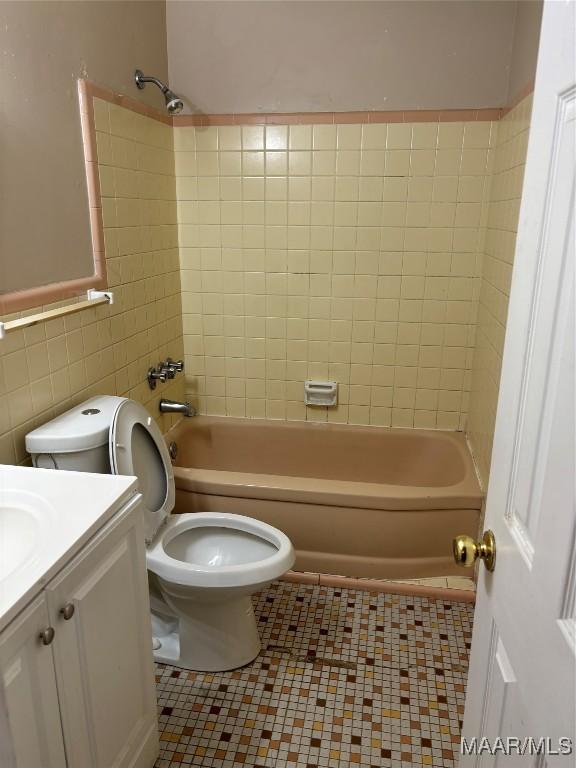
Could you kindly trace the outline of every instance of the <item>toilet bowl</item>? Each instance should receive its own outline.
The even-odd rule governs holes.
[[[285,534],[269,525],[245,516],[214,512],[171,515],[174,506],[175,490],[172,466],[163,436],[153,419],[140,404],[125,398],[101,396],[85,402],[26,435],[26,446],[36,467],[138,476],[141,493],[147,565],[149,576],[154,656],[159,661],[197,671],[224,671],[244,665],[254,659],[260,650],[260,641],[250,596],[282,575],[294,565],[295,555],[291,542]]]
[[[187,668],[211,671],[236,668],[253,660],[260,650],[260,642],[253,610],[251,595],[265,587],[289,569],[294,563],[294,550],[288,537],[271,526],[241,515],[210,512],[174,515],[162,529],[147,550],[147,565],[160,596],[179,620],[178,629],[156,622],[154,633],[158,645],[156,656],[160,660]]]

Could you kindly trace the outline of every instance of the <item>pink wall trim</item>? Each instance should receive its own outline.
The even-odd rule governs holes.
[[[451,602],[475,603],[476,594],[472,591],[420,585],[373,579],[363,579],[317,573],[289,571],[280,579],[294,583],[314,584],[354,590],[423,597],[435,600],[441,600]]]
[[[198,126],[259,125],[322,124],[346,124],[391,123],[479,121],[495,121],[501,118],[502,108],[484,109],[460,110],[429,110],[350,112],[323,112],[256,114],[179,115],[172,118],[174,127]]]
[[[523,87],[514,97],[511,101],[502,111],[502,118],[511,111],[522,101],[534,91],[535,82],[532,80]]]
[[[265,125],[318,124],[348,124],[430,122],[497,121],[508,111],[533,90],[533,83],[528,84],[512,106],[491,108],[471,109],[337,112],[268,113],[202,114],[169,116],[164,111],[142,103],[128,96],[122,95],[88,81],[83,81],[85,94],[121,106],[168,125],[176,127],[198,126]]]
[[[92,275],[67,281],[57,282],[33,288],[0,295],[0,313],[12,313],[75,297],[90,288],[105,288],[107,284],[106,264],[104,248],[104,236],[98,168],[97,163],[96,139],[91,84],[84,80],[78,80],[78,89],[83,147],[85,162],[91,234],[94,263],[94,271]]]
[[[87,80],[79,80],[87,101],[90,98],[98,98],[125,108],[142,115],[151,118],[167,125],[173,125],[173,120],[172,116],[163,111],[150,106],[126,95],[118,94],[111,90],[95,84]]]
[[[68,281],[52,283],[34,288],[14,292],[0,296],[0,313],[13,313],[46,305],[66,299],[77,297],[90,288],[98,288],[105,287],[105,280],[103,281],[93,276]]]

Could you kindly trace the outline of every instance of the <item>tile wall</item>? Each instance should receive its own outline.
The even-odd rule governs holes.
[[[187,393],[205,414],[346,422],[389,426],[464,429],[467,416],[489,182],[498,125],[489,121],[463,122],[267,126],[179,127],[175,129],[176,168]],[[335,379],[340,385],[338,409],[306,409],[303,403],[304,379]]]
[[[528,97],[500,121],[267,126],[243,125],[173,128],[101,99],[94,100],[108,276],[116,303],[8,335],[0,344],[0,462],[25,462],[24,434],[38,424],[96,393],[124,394],[146,404],[165,429],[173,419],[158,416],[157,400],[162,396],[193,399],[202,412],[234,416],[319,420],[403,427],[467,429],[484,484],[488,474],[508,298],[532,97]],[[306,378],[338,380],[340,404],[336,409],[305,409],[302,384]],[[145,383],[145,370],[167,354],[186,357],[187,374],[151,392]]]
[[[486,232],[479,303],[476,346],[473,363],[471,400],[467,432],[483,487],[487,487],[490,464],[510,288],[529,130],[532,105],[532,94],[524,99],[500,121],[497,140]]]
[[[183,376],[150,392],[145,380],[147,368],[169,354],[176,359],[183,355],[172,127],[98,99],[95,103],[98,155],[105,234],[105,246],[109,284],[115,295],[115,305],[100,307],[9,334],[0,343],[0,463],[27,463],[23,437],[31,429],[93,395],[108,394],[128,396],[148,406],[163,428],[169,428],[174,417],[159,417],[156,401],[163,395],[177,399],[183,397]]]

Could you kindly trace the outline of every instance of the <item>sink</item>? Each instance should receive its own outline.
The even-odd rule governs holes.
[[[100,528],[126,503],[137,501],[136,478],[116,475],[109,475],[0,464],[0,633],[40,591],[81,549]]]
[[[0,584],[31,564],[42,552],[44,537],[54,517],[54,508],[38,495],[20,490],[0,489]]]

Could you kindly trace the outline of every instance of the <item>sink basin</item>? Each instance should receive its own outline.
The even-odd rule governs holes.
[[[0,464],[0,633],[42,589],[125,504],[138,502],[136,477],[109,475]],[[2,740],[2,728],[0,723],[0,745]],[[2,685],[0,672],[0,691]]]
[[[0,583],[17,573],[34,561],[42,552],[43,540],[45,533],[54,517],[54,510],[42,497],[29,492],[1,489],[0,494]]]

